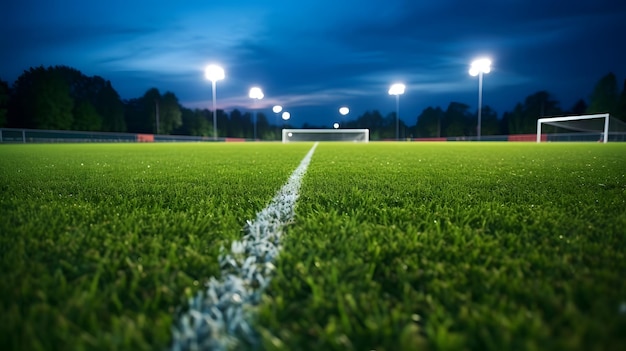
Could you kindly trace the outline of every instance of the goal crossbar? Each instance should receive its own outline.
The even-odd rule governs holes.
[[[542,118],[537,119],[537,143],[541,143],[541,128],[543,124],[547,124],[551,122],[562,122],[579,120],[590,119],[604,118],[604,126],[602,134],[603,139],[603,143],[608,143],[609,121],[610,114],[606,113],[604,114],[581,115],[573,116],[550,117]]]

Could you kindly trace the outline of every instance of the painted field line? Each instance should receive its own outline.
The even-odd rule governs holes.
[[[250,322],[256,307],[260,302],[262,293],[267,287],[275,267],[273,263],[281,248],[280,243],[283,227],[293,219],[302,179],[318,144],[315,143],[292,174],[285,185],[278,191],[268,206],[259,212],[253,221],[247,221],[243,238],[232,243],[230,253],[222,248],[219,258],[221,270],[221,280],[211,278],[205,291],[201,291],[194,298],[190,299],[188,311],[181,315],[172,328],[173,337],[172,350],[229,350],[236,349],[241,340],[253,346],[258,346],[259,336],[252,328]]]

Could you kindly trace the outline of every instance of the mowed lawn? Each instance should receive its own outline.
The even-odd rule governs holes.
[[[294,225],[289,228],[278,269],[258,318],[267,350],[626,350],[626,144],[579,144],[487,143],[419,144],[374,143],[367,145],[341,144],[320,144],[305,178]]]
[[[168,347],[171,337],[171,325],[177,309],[185,306],[187,298],[201,289],[211,276],[219,274],[217,258],[221,246],[230,248],[230,242],[241,237],[244,224],[266,205],[300,162],[311,145],[243,144],[68,144],[64,145],[0,145],[0,345],[3,350],[161,350]]]
[[[304,179],[294,221],[288,225],[275,275],[255,321],[265,350],[620,350],[626,343],[626,144],[442,143],[323,143],[318,146]],[[264,208],[313,144],[235,144],[0,145],[0,319],[0,343],[12,350],[163,350],[169,346],[171,323],[187,299],[219,272],[217,258],[220,248],[241,237],[244,223]]]

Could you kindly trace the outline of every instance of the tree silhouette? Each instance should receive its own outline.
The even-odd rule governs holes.
[[[9,100],[9,87],[7,82],[0,80],[0,128],[7,125],[7,119]]]
[[[592,114],[595,113],[614,113],[616,109],[618,100],[618,89],[617,78],[613,73],[609,73],[598,81],[590,97],[590,103],[586,113]]]

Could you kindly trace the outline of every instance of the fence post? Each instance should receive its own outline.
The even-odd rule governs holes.
[[[22,133],[23,144],[24,143],[26,143],[25,131],[23,128]]]

